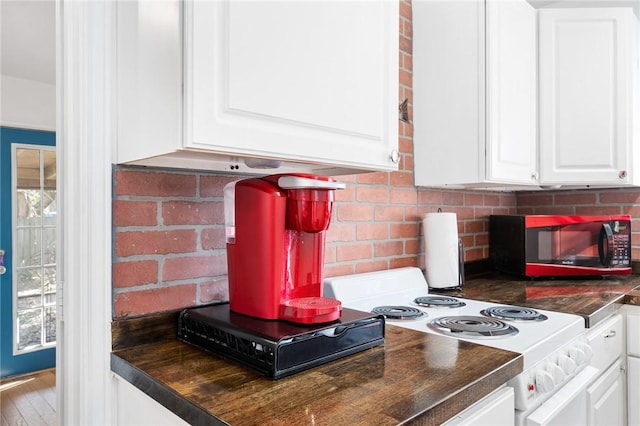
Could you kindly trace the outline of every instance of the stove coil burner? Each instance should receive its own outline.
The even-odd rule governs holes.
[[[477,338],[482,339],[507,337],[519,333],[518,329],[497,319],[478,316],[446,316],[433,319],[428,325],[431,328],[446,335],[462,338]]]
[[[414,300],[414,303],[419,306],[427,307],[440,308],[457,308],[466,306],[466,303],[455,298],[443,296],[427,296],[423,297],[419,297]]]
[[[405,306],[378,306],[373,308],[371,312],[374,314],[381,315],[388,319],[395,320],[414,320],[422,318],[427,316],[427,314],[417,308]]]
[[[507,306],[497,306],[484,309],[479,313],[485,316],[504,320],[521,321],[543,321],[548,319],[548,317],[541,313],[533,309],[521,307]]]

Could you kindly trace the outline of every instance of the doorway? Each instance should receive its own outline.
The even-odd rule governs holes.
[[[56,360],[56,263],[57,179],[55,137],[54,132],[2,127],[0,137],[0,250],[3,273],[0,277],[0,377],[3,378],[53,367]]]

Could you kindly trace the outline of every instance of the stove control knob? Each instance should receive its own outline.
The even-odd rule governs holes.
[[[546,370],[550,373],[553,378],[555,383],[559,384],[563,382],[566,376],[564,372],[560,366],[556,364],[552,363],[550,363],[546,366]]]
[[[576,362],[568,356],[563,354],[558,356],[558,364],[567,375],[570,375],[574,373],[577,368]]]
[[[539,392],[544,393],[549,392],[554,389],[555,385],[554,379],[550,373],[544,370],[538,370],[535,377],[536,387]]]
[[[569,349],[569,357],[573,360],[574,360],[577,366],[581,366],[587,362],[587,358],[586,355],[583,350],[576,346]]]
[[[593,355],[593,351],[591,347],[588,343],[584,342],[580,342],[576,344],[576,347],[584,352],[585,356],[585,362],[589,362],[591,359]]]

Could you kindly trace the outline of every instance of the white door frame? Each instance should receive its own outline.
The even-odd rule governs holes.
[[[111,333],[111,198],[112,178],[111,159],[112,139],[115,135],[114,96],[115,2],[99,1],[56,0],[57,32],[56,62],[57,132],[60,213],[58,221],[59,276],[57,373],[58,417],[59,424],[78,425],[95,425],[112,424],[112,375],[110,371]]]

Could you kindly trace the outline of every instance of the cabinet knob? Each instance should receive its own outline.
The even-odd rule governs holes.
[[[395,164],[398,164],[400,156],[398,151],[397,149],[393,149],[390,156],[391,161]]]
[[[623,170],[619,171],[618,175],[619,179],[625,179],[627,176],[627,172],[626,170]]]

